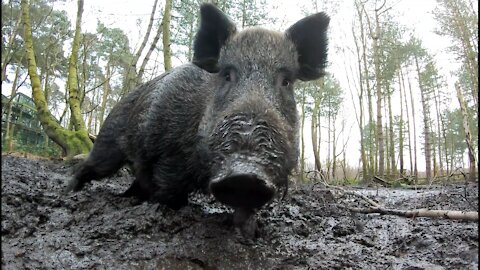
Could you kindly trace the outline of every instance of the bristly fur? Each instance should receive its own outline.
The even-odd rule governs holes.
[[[202,4],[200,13],[201,20],[194,44],[194,55],[192,63],[178,67],[142,85],[123,98],[112,110],[101,129],[90,155],[79,167],[67,189],[78,190],[93,179],[100,179],[113,174],[126,163],[132,164],[135,172],[135,180],[125,194],[162,203],[176,209],[186,204],[188,192],[205,188],[223,160],[245,155],[258,164],[277,187],[287,187],[288,176],[296,165],[299,153],[298,144],[298,119],[293,85],[296,79],[311,80],[321,76],[326,65],[328,16],[323,13],[315,14],[297,22],[284,33],[280,33],[259,28],[248,29],[238,33],[232,21],[212,4]]]

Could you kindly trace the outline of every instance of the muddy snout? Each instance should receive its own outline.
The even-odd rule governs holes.
[[[265,172],[262,165],[250,160],[244,158],[242,159],[238,159],[232,162],[224,162],[227,164],[221,168],[219,172],[211,181],[209,185],[210,190],[217,200],[234,208],[242,208],[253,209],[261,207],[272,199],[276,193],[276,189],[270,178]]]

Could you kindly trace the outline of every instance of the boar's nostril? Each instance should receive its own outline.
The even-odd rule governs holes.
[[[251,209],[260,207],[270,201],[273,197],[275,193],[275,188],[264,179],[260,179],[257,174],[249,173],[241,173],[230,175],[222,179],[215,180],[210,183],[210,189],[217,200],[225,204],[235,207],[249,208]]]

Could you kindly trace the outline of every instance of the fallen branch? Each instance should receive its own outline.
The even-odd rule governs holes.
[[[379,207],[362,208],[348,207],[344,207],[353,212],[366,214],[377,213],[383,215],[392,215],[401,216],[409,218],[423,217],[436,218],[443,218],[457,220],[478,221],[478,211],[464,211],[442,210],[437,210],[421,209],[409,210],[387,209]]]
[[[390,187],[392,185],[386,181],[378,176],[374,176],[373,179],[373,181],[380,184],[381,185],[382,185],[386,187]]]

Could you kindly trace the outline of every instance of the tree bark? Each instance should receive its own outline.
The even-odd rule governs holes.
[[[476,180],[476,156],[472,141],[470,128],[469,125],[467,108],[464,99],[463,95],[461,91],[460,86],[458,82],[456,82],[455,85],[457,96],[458,101],[459,101],[462,114],[463,118],[463,124],[465,135],[465,140],[467,147],[468,151],[469,163],[469,180],[474,181]]]
[[[5,140],[7,144],[7,149],[8,151],[12,151],[14,149],[11,149],[13,144],[12,142],[13,138],[13,133],[11,127],[11,118],[13,103],[13,101],[17,94],[17,86],[20,70],[20,65],[18,65],[16,69],[14,80],[13,82],[11,95],[9,100],[7,104],[6,118],[5,131]]]
[[[323,83],[323,78],[318,80],[318,89],[319,89],[314,95],[314,106],[312,114],[311,126],[311,130],[312,148],[314,156],[315,162],[315,167],[317,171],[321,171],[320,159],[319,154],[318,147],[319,149],[318,140],[318,136],[319,121],[318,117],[320,104],[320,93]]]
[[[137,76],[138,80],[137,82],[138,84],[141,80],[145,71],[146,64],[147,64],[149,60],[152,53],[156,47],[157,44],[161,34],[162,34],[163,28],[162,24],[161,23],[158,27],[156,34],[148,51],[146,55],[143,60]]]
[[[32,97],[36,107],[38,116],[44,130],[49,137],[63,149],[67,156],[70,158],[78,154],[87,153],[93,145],[92,141],[89,139],[87,131],[85,129],[81,129],[81,122],[76,125],[80,128],[75,131],[70,131],[63,128],[52,115],[48,109],[43,90],[41,88],[41,83],[37,73],[37,68],[33,46],[32,30],[30,22],[29,7],[27,0],[22,0],[21,3],[23,24],[25,33],[24,38],[28,68],[28,73],[30,78],[32,89]],[[79,106],[73,98],[74,103],[70,102],[70,106],[75,105]],[[79,8],[81,8],[83,1],[79,0]],[[80,31],[79,24],[75,31]],[[77,109],[70,109],[74,112]],[[77,22],[80,23],[80,22],[77,17]],[[77,114],[80,114],[78,109]]]
[[[368,143],[369,155],[368,159],[369,163],[368,170],[368,177],[372,178],[376,171],[376,163],[374,159],[375,155],[375,144],[374,139],[376,136],[376,132],[373,126],[373,107],[372,96],[369,78],[370,78],[368,67],[366,38],[365,35],[363,20],[364,7],[357,2],[355,2],[356,7],[359,18],[360,26],[360,32],[361,42],[363,54],[362,53],[363,70],[365,74],[364,78],[367,92],[368,116],[368,124],[369,142],[363,142]]]
[[[442,149],[441,136],[441,132],[443,121],[441,121],[440,104],[440,92],[437,86],[436,89],[436,93],[434,94],[437,123],[437,148],[438,156],[439,170],[439,174],[442,175],[444,174]]]
[[[399,132],[399,162],[400,170],[399,172],[401,177],[404,177],[404,130],[403,109],[403,101],[402,90],[404,90],[402,87],[403,79],[400,74],[401,66],[399,66],[398,76],[399,82],[400,105],[400,111]]]
[[[69,100],[68,98],[71,114],[71,120],[73,124],[75,132],[82,130],[86,132],[85,124],[81,114],[81,105],[79,97],[79,93],[77,75],[77,71],[78,53],[80,41],[81,27],[81,22],[83,11],[83,0],[78,0],[78,8],[77,12],[76,25],[74,37],[72,44],[72,48],[71,55],[69,61],[69,66],[68,77],[67,81],[69,96]]]
[[[423,116],[424,140],[424,145],[426,168],[425,166],[427,182],[431,183],[432,178],[431,171],[432,173],[431,162],[431,145],[430,120],[430,116],[429,107],[427,101],[427,95],[426,90],[424,86],[421,79],[421,74],[420,70],[417,56],[415,54],[414,58],[418,76],[418,80],[420,91]]]
[[[304,137],[305,117],[305,88],[303,88],[302,91],[302,99],[301,103],[302,107],[301,126],[300,134],[301,138],[301,149],[300,168],[300,179],[303,183],[304,179],[305,173],[305,144]]]
[[[364,81],[362,69],[362,58],[359,47],[357,39],[355,35],[355,31],[352,27],[352,33],[354,37],[355,46],[358,59],[357,58],[358,65],[359,79],[359,83],[360,93],[358,94],[359,104],[359,121],[358,119],[360,134],[360,149],[361,153],[362,171],[362,182],[369,178],[368,166],[368,162],[366,157],[365,148],[365,135],[363,119],[364,110],[363,109]],[[353,96],[352,99],[353,101]]]
[[[105,77],[106,82],[103,85],[103,90],[102,101],[100,110],[99,115],[99,124],[100,128],[102,127],[105,119],[105,114],[107,103],[108,97],[110,93],[110,81],[111,71],[110,62],[107,63],[106,72],[106,79]]]
[[[173,0],[166,0],[164,14],[162,22],[163,28],[162,42],[163,44],[164,66],[166,72],[172,68],[171,57],[171,52],[170,45],[171,47],[170,36],[170,30],[171,14],[172,4]]]
[[[415,185],[417,183],[418,177],[417,157],[417,145],[416,140],[417,136],[416,135],[416,125],[415,110],[414,101],[411,84],[410,77],[407,76],[407,78],[409,89],[412,116],[413,128],[413,136],[414,160],[413,169]]]
[[[382,80],[380,77],[380,62],[379,47],[378,43],[380,32],[379,20],[378,9],[375,9],[375,33],[372,33],[373,44],[373,48],[375,72],[376,89],[377,103],[377,114],[376,129],[377,133],[376,136],[378,151],[378,175],[383,176],[384,174],[385,158],[384,135],[383,131],[382,114],[382,101],[383,97],[382,88]]]
[[[123,89],[124,94],[130,91],[136,87],[141,81],[142,77],[137,74],[136,66],[141,55],[148,41],[152,28],[154,21],[154,17],[158,2],[158,0],[154,0],[154,3],[150,17],[148,26],[142,42],[140,46],[133,57],[128,68],[127,75],[127,81],[125,85],[127,89]]]

